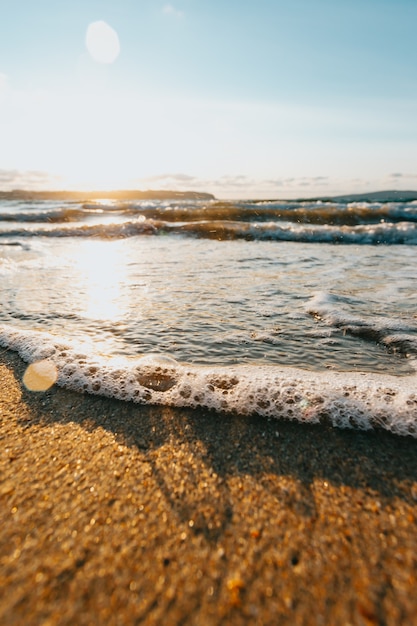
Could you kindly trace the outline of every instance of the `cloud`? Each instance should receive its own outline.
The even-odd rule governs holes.
[[[8,84],[8,76],[5,74],[0,72],[0,90],[7,88]]]
[[[3,191],[10,191],[14,189],[19,189],[38,190],[56,187],[59,178],[51,175],[44,171],[32,170],[28,170],[24,171],[15,169],[0,169],[0,189]]]
[[[327,176],[301,177],[291,177],[268,179],[252,177],[244,174],[223,175],[216,178],[197,177],[184,173],[168,173],[148,177],[135,181],[138,186],[152,186],[163,189],[199,191],[208,191],[221,198],[254,198],[289,197],[297,197],[301,195],[301,190],[308,188],[311,195],[329,194],[327,188],[330,183]]]
[[[410,181],[414,179],[417,179],[417,173],[412,174],[410,173],[406,173],[394,172],[396,173],[391,173],[386,177],[389,181],[394,182],[406,183],[407,180]]]
[[[0,101],[1,101],[6,98],[10,89],[9,81],[9,77],[5,74],[0,72]]]
[[[296,188],[302,186],[302,187],[319,185],[326,186],[327,184],[328,177],[324,176],[315,176],[313,177],[290,177],[278,179],[267,179],[261,182],[266,186],[275,187]]]
[[[175,8],[172,4],[167,4],[163,7],[162,11],[165,15],[169,15],[178,18],[180,18],[184,16],[184,12]]]
[[[126,185],[121,184],[127,188],[158,189],[169,189],[177,191],[204,191],[212,193],[219,199],[277,199],[341,195],[347,193],[361,193],[392,188],[404,189],[415,186],[412,182],[417,180],[417,174],[391,173],[382,178],[369,180],[358,178],[332,178],[325,176],[280,177],[270,178],[256,177],[239,173],[209,177],[201,177],[183,172],[167,172],[133,180]],[[14,189],[40,190],[62,188],[62,179],[45,171],[37,170],[0,169],[0,191],[10,191]]]
[[[416,179],[417,179],[417,173],[406,173],[394,172],[396,173],[391,173],[385,177],[384,181],[388,180],[390,182],[394,182],[398,183],[402,185],[407,184],[407,181],[411,182],[412,181]]]
[[[238,175],[232,176],[228,175],[216,179],[201,181],[200,188],[211,192],[218,197],[231,198],[284,198],[299,197],[305,194],[303,190],[307,188],[310,196],[327,195],[331,194],[328,188],[330,182],[327,176],[299,177],[256,178],[244,175]]]
[[[226,175],[222,176],[217,179],[202,178],[183,173],[169,173],[165,174],[151,176],[137,180],[138,184],[145,185],[149,184],[156,185],[164,189],[182,190],[186,187],[191,190],[197,190],[215,187],[221,189],[244,189],[255,182],[246,175]]]
[[[165,174],[150,176],[140,180],[142,182],[157,183],[165,184],[170,183],[174,184],[193,183],[196,179],[195,177],[187,174],[179,173],[168,173],[170,174]]]

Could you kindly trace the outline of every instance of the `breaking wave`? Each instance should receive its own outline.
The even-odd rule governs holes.
[[[148,201],[135,202],[103,201],[81,203],[73,202],[48,202],[22,203],[2,202],[0,206],[0,237],[26,238],[35,236],[48,237],[82,237],[121,238],[142,235],[156,235],[171,234],[221,240],[241,239],[340,244],[370,245],[417,244],[417,202],[348,202],[312,201],[264,202],[174,201]]]

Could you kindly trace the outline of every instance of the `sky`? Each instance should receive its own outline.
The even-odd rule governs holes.
[[[417,189],[417,0],[171,0],[0,0],[0,189],[167,189],[208,191],[220,198],[293,198],[395,189]]]

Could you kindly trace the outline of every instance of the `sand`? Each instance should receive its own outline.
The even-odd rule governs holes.
[[[219,625],[259,624],[388,625],[417,625],[417,441],[380,432],[364,433],[278,421],[136,405],[71,392],[55,387],[46,392],[28,392],[21,383],[25,366],[15,354],[4,350],[0,356],[0,623],[9,625],[166,624]]]

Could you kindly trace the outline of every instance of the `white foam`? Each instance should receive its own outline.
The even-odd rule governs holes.
[[[229,221],[222,227],[235,237],[250,237],[254,239],[264,239],[316,243],[337,243],[361,245],[392,244],[400,244],[417,245],[417,224],[408,222],[368,224],[352,226],[321,225],[290,222],[250,222],[246,223]]]
[[[362,316],[353,314],[346,310],[346,302],[352,302],[348,299],[323,292],[319,292],[313,296],[306,306],[306,311],[310,314],[315,316],[328,325],[338,328],[350,334],[377,341],[386,346],[408,355],[417,355],[417,333],[417,325],[413,322],[388,317]]]
[[[63,342],[51,335],[34,331],[19,331],[6,326],[0,326],[0,345],[18,352],[23,359],[29,363],[49,359],[57,369],[57,383],[66,388],[133,402],[195,408],[199,407],[245,415],[254,413],[267,417],[294,420],[310,424],[328,422],[337,427],[366,430],[375,427],[381,427],[396,434],[417,437],[417,377],[415,373],[404,377],[385,376],[374,374],[330,372],[313,372],[292,368],[281,368],[273,366],[251,366],[203,367],[180,363],[164,355],[149,355],[136,359],[108,359],[92,353],[90,349]]]

